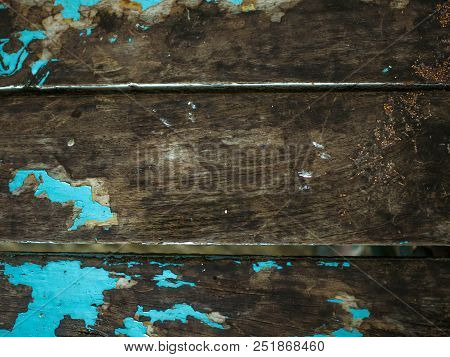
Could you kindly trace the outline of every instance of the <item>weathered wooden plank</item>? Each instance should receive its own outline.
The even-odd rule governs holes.
[[[149,257],[131,258],[90,258],[58,256],[1,256],[0,281],[0,335],[89,336],[119,335],[186,336],[311,336],[315,335],[394,336],[426,336],[447,335],[450,331],[449,276],[449,260],[367,259],[342,260],[243,258],[238,259]]]
[[[131,243],[260,244],[449,244],[449,188],[450,128],[448,118],[448,94],[444,92],[420,93],[198,94],[30,96],[2,96],[0,178],[0,237],[3,242]]]
[[[448,82],[448,3],[441,0],[319,0],[312,1],[292,0],[222,0],[218,1],[182,0],[129,1],[94,0],[92,6],[68,7],[65,1],[46,2],[42,1],[2,0],[7,6],[0,10],[0,54],[2,60],[0,70],[0,85],[53,84],[119,83],[218,82],[277,82],[286,81],[309,82]]]

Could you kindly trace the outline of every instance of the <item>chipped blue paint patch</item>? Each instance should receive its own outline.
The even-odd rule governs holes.
[[[115,330],[115,334],[118,335],[125,335],[131,337],[147,337],[146,333],[147,329],[147,328],[143,323],[132,318],[128,317],[123,320],[125,328],[118,328]]]
[[[178,320],[183,323],[187,323],[187,318],[190,317],[194,318],[211,327],[221,329],[225,328],[220,324],[211,320],[206,313],[200,312],[196,310],[190,305],[184,303],[182,304],[175,304],[171,309],[163,310],[155,310],[143,311],[143,306],[138,306],[136,314],[140,316],[148,317],[152,323],[158,322],[172,321],[176,321]]]
[[[152,265],[157,265],[159,267],[176,266],[183,266],[183,264],[171,263],[162,263],[155,261],[150,261],[149,264]]]
[[[390,66],[385,67],[382,71],[383,74],[387,74],[392,68],[392,66],[388,65]]]
[[[89,186],[71,186],[70,184],[51,177],[45,170],[18,170],[9,184],[9,188],[10,192],[14,192],[22,187],[27,177],[33,175],[39,183],[34,194],[36,198],[44,194],[51,202],[64,203],[73,203],[75,208],[79,209],[72,225],[69,229],[69,231],[75,230],[80,226],[84,225],[90,221],[104,222],[114,217],[110,207],[102,205],[93,199],[92,188]]]
[[[99,0],[55,0],[54,4],[55,6],[60,5],[64,8],[63,9],[61,13],[63,17],[63,18],[70,19],[77,21],[80,19],[80,6],[92,6],[97,4],[101,1]]]
[[[164,0],[132,0],[132,1],[140,4],[142,8],[143,12],[144,11],[153,6],[157,5],[163,1]]]
[[[356,329],[348,330],[344,328],[341,328],[337,330],[332,332],[332,336],[337,337],[361,337],[364,335]]]
[[[262,270],[266,270],[275,269],[279,270],[283,269],[282,266],[278,265],[275,261],[269,260],[269,261],[253,263],[252,267],[255,272],[259,272]]]
[[[360,309],[350,308],[350,312],[352,315],[353,319],[364,319],[369,317],[370,315],[370,314],[369,310],[365,309]]]
[[[348,301],[340,298],[333,298],[326,301],[333,303],[341,304],[344,310],[348,312],[352,315],[352,318],[350,326],[333,331],[330,335],[318,334],[313,335],[313,337],[326,337],[330,336],[335,337],[362,337],[363,335],[357,328],[361,325],[362,320],[367,318],[371,315],[368,309],[361,309],[349,307],[347,306]]]
[[[36,75],[40,69],[41,69],[47,65],[48,61],[48,60],[39,59],[31,64],[30,69],[31,67],[31,73],[34,75]]]
[[[116,35],[115,35],[111,37],[107,40],[112,44],[114,43],[117,42],[118,38]]]
[[[211,327],[219,329],[224,329],[223,325],[220,324],[211,320],[207,314],[196,310],[190,305],[184,303],[182,304],[176,304],[171,308],[164,310],[154,310],[144,311],[142,306],[139,306],[135,314],[139,316],[148,317],[151,323],[160,322],[164,323],[166,321],[179,321],[185,324],[188,322],[188,317],[191,317]],[[144,336],[147,329],[142,322],[141,322],[129,317],[123,320],[125,328],[118,328],[114,331],[116,335],[122,334],[131,337],[140,337]]]
[[[128,268],[130,268],[137,265],[142,265],[142,263],[134,261],[129,261],[127,264]]]
[[[342,267],[350,267],[350,263],[348,262],[337,262],[323,261],[319,261],[317,264],[321,266],[330,267],[338,268],[341,264]]]
[[[174,274],[171,270],[164,270],[162,274],[154,276],[153,281],[157,281],[157,286],[159,287],[174,288],[178,288],[182,286],[188,286],[195,287],[196,285],[195,283],[183,281],[177,279],[178,275]]]
[[[290,267],[293,266],[292,262],[288,262],[287,261],[286,266]]]
[[[79,35],[80,37],[85,36],[87,37],[91,35],[92,33],[92,28],[88,28],[86,29],[81,31]]]
[[[2,10],[7,9],[7,5],[2,3],[0,3],[0,10]]]
[[[97,307],[104,303],[103,292],[115,288],[117,280],[109,277],[108,272],[103,269],[90,267],[81,268],[81,261],[57,261],[51,262],[44,266],[28,263],[18,266],[12,266],[4,263],[4,273],[8,278],[9,282],[14,285],[24,285],[32,287],[32,300],[29,304],[27,311],[18,315],[12,330],[0,330],[0,336],[16,336],[25,337],[29,336],[42,337],[48,337],[55,336],[55,331],[66,314],[73,319],[80,319],[84,320],[86,328],[90,329],[95,324],[98,314]]]
[[[18,40],[22,43],[22,47],[13,53],[8,53],[4,51],[4,46],[9,43],[10,39],[0,39],[0,76],[8,76],[12,75],[21,70],[24,62],[29,54],[27,48],[30,43],[35,40],[41,40],[46,38],[44,31],[38,30],[34,31],[28,30],[24,30],[18,33],[20,34]]]
[[[328,299],[327,301],[332,303],[336,303],[340,304],[344,302],[344,300],[340,299],[332,298],[334,299]]]

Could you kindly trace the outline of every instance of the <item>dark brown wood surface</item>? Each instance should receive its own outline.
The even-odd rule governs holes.
[[[6,53],[17,52],[24,46],[18,39],[24,29],[44,31],[46,38],[34,40],[26,47],[27,58],[12,74],[0,77],[0,85],[37,85],[49,73],[45,83],[65,85],[82,84],[197,82],[392,82],[448,83],[448,2],[440,0],[324,0],[307,1],[297,0],[246,0],[237,6],[227,1],[163,0],[156,6],[145,9],[138,2],[104,0],[91,7],[80,7],[78,22],[73,14],[66,14],[62,6],[21,0],[3,0],[9,7],[1,10],[0,38],[10,40],[3,49]],[[34,73],[30,72],[32,63],[40,58],[51,62]]]
[[[1,160],[0,171],[0,238],[2,242],[130,243],[261,244],[449,244],[449,188],[450,128],[448,120],[448,94],[444,92],[410,93],[349,93],[254,94],[182,94],[5,96],[1,98],[0,131]],[[107,195],[112,212],[117,213],[117,221],[108,228],[101,224],[83,225],[72,231],[68,230],[74,220],[73,204],[63,205],[35,195],[36,187],[32,184],[20,192],[11,192],[8,186],[18,169],[46,169],[49,174],[65,182],[84,182],[95,188],[93,193]]]
[[[134,320],[136,324],[143,323],[144,332],[156,336],[297,336],[328,335],[342,329],[366,336],[438,336],[450,334],[449,283],[449,260],[384,259],[324,260],[306,258],[292,259],[249,258],[245,257],[224,259],[210,258],[133,257],[111,258],[102,257],[92,258],[57,256],[5,256],[1,256],[0,290],[0,333],[4,335],[26,330],[36,314],[41,317],[33,325],[35,335],[45,333],[61,336],[107,336],[123,334],[124,319]],[[164,311],[180,305],[189,305],[194,310],[209,317],[201,322],[202,316],[188,316],[185,323],[178,319],[171,321],[157,320],[142,313],[136,317],[139,305],[145,313],[151,310]],[[163,274],[173,276],[165,284],[182,284],[177,288],[165,286],[159,282]],[[92,326],[82,318],[73,316],[77,313],[95,317]],[[74,311],[71,304],[78,299],[77,294],[87,294],[88,299],[80,298]],[[114,286],[101,289],[105,279],[111,279]],[[260,269],[268,260],[272,266]],[[90,303],[93,310],[88,314]],[[94,299],[97,290],[100,296]]]

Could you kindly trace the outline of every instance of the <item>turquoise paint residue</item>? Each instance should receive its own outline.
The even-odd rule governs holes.
[[[176,266],[183,266],[183,264],[171,263],[162,263],[155,261],[150,261],[149,264],[152,265],[157,265],[159,267]]]
[[[242,5],[243,1],[244,0],[228,0],[229,2],[235,5]]]
[[[40,80],[37,85],[39,87],[40,87],[44,84],[48,77],[50,73],[50,71],[47,71],[44,75]]]
[[[236,264],[240,265],[241,263],[242,265],[241,261],[237,260],[232,261]]]
[[[365,309],[358,309],[350,308],[350,312],[352,315],[353,319],[364,319],[369,317],[370,315],[370,314],[369,310]]]
[[[117,36],[113,36],[109,38],[108,41],[112,44],[116,42],[117,42],[118,38]]]
[[[392,68],[392,66],[388,65],[390,66],[385,67],[382,71],[383,74],[387,74]]]
[[[133,261],[129,261],[127,264],[128,268],[130,268],[137,265],[141,265],[141,263],[139,262]]]
[[[132,38],[130,38],[132,37],[128,38],[128,43],[132,43]]]
[[[18,40],[22,43],[22,47],[15,52],[11,53],[4,52],[4,46],[9,43],[10,39],[0,39],[0,76],[8,76],[12,75],[21,70],[24,62],[29,54],[27,48],[30,43],[35,40],[41,40],[46,38],[44,31],[38,30],[34,31],[28,30],[24,30],[18,33],[20,34]]]
[[[178,288],[182,286],[188,286],[195,287],[196,285],[195,283],[178,280],[177,279],[178,276],[171,271],[172,270],[163,270],[162,274],[154,276],[153,281],[157,281],[157,286],[159,287],[174,288]]]
[[[350,267],[350,263],[348,262],[341,262],[343,263],[337,262],[323,261],[319,261],[317,264],[321,266],[330,267],[338,268],[341,263],[342,268],[343,267]]]
[[[292,267],[290,266],[293,266],[292,262],[288,262],[287,261],[286,266]]]
[[[164,0],[132,0],[132,1],[140,4],[142,8],[143,12],[144,11],[153,6],[157,5],[163,1]]]
[[[28,263],[18,266],[4,264],[4,273],[8,278],[9,282],[14,285],[24,285],[32,287],[32,300],[29,304],[27,311],[18,315],[12,330],[0,330],[0,336],[16,337],[26,337],[30,336],[41,337],[48,337],[55,336],[55,331],[66,314],[73,319],[80,319],[84,320],[86,328],[90,328],[95,324],[98,314],[97,307],[104,303],[103,292],[115,288],[117,280],[109,277],[108,272],[103,269],[91,267],[81,268],[81,261],[57,261],[51,262],[44,266]]]
[[[328,299],[327,301],[332,303],[336,303],[340,304],[344,302],[344,300],[335,298],[331,299]]]
[[[144,31],[148,30],[150,27],[150,26],[142,24],[136,24],[136,28],[137,28]]]
[[[278,270],[284,269],[274,261],[270,260],[269,261],[253,263],[252,267],[255,272],[259,272],[262,270],[269,270],[274,268]]]
[[[31,69],[32,74],[35,75],[37,74],[39,70],[46,66],[48,62],[48,60],[40,59],[32,63],[30,67]]]
[[[401,245],[405,245],[409,243],[409,241],[402,241],[398,243]]]
[[[179,321],[183,323],[187,323],[187,318],[190,317],[194,318],[211,327],[221,329],[225,328],[220,324],[211,320],[206,313],[200,312],[196,310],[190,305],[184,303],[182,304],[175,304],[172,308],[165,310],[157,310],[143,311],[143,306],[138,306],[136,314],[140,316],[148,317],[152,323],[158,322],[173,321]]]
[[[361,337],[364,335],[356,329],[348,330],[344,328],[342,328],[332,332],[332,336],[337,337]]]
[[[80,226],[84,225],[89,221],[94,221],[103,222],[115,217],[109,206],[104,206],[93,200],[92,188],[89,186],[71,186],[69,183],[61,181],[52,177],[44,170],[18,170],[9,184],[9,188],[10,192],[14,192],[23,186],[25,179],[31,175],[33,175],[39,183],[34,194],[36,198],[44,194],[51,202],[64,203],[73,203],[76,208],[80,210],[74,220],[73,224],[68,231],[76,230]]]
[[[63,9],[61,13],[63,17],[63,18],[70,19],[77,21],[80,19],[80,6],[92,6],[97,4],[101,1],[99,0],[55,0],[54,4],[55,6],[60,5],[64,8]]]
[[[147,337],[146,333],[147,329],[142,322],[136,321],[135,319],[128,317],[123,320],[125,328],[118,328],[115,330],[115,334],[118,335],[125,335],[131,337]]]
[[[85,36],[90,36],[92,33],[92,28],[88,28],[83,31],[81,31],[79,35],[80,37]]]
[[[7,5],[6,4],[0,3],[0,10],[7,9]]]

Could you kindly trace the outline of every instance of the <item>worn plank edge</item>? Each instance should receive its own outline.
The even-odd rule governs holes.
[[[181,243],[149,244],[133,243],[103,243],[99,244],[75,243],[22,242],[18,243],[0,242],[0,252],[5,253],[63,253],[102,254],[159,254],[192,255],[255,256],[297,256],[320,257],[438,257],[445,258],[450,257],[450,246],[438,245],[422,245],[418,246],[408,245],[292,245],[266,245],[244,244],[220,245],[210,244],[204,245],[190,244],[189,242]]]
[[[264,82],[260,83],[242,82],[236,83],[210,82],[208,83],[154,83],[156,84],[145,83],[105,84],[106,85],[91,84],[83,85],[59,85],[37,86],[18,85],[4,86],[0,87],[0,94],[5,94],[26,92],[37,93],[54,94],[68,92],[144,92],[148,93],[157,92],[217,92],[228,91],[237,92],[256,91],[260,92],[281,91],[291,92],[302,91],[319,91],[328,90],[351,91],[411,91],[418,90],[422,91],[443,90],[450,90],[450,83],[411,83],[363,82]]]

